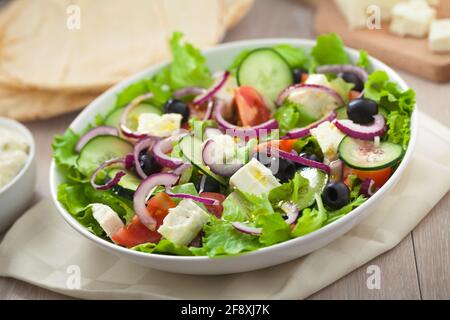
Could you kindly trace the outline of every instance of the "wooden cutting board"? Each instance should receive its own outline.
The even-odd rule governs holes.
[[[365,49],[373,56],[392,66],[409,72],[433,81],[440,82],[446,82],[450,81],[450,53],[440,54],[432,53],[428,48],[428,43],[427,38],[418,39],[412,38],[404,38],[391,34],[388,30],[389,26],[389,22],[383,22],[381,30],[371,30],[367,29],[353,30],[349,28],[344,18],[332,0],[320,0],[310,1],[306,1],[315,6],[315,10],[314,29],[317,34],[334,32],[340,35],[347,46],[359,49]],[[438,11],[438,18],[450,17],[450,0],[442,0]]]

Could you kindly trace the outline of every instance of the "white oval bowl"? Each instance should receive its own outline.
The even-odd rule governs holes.
[[[204,275],[237,273],[260,269],[280,264],[300,257],[324,246],[346,233],[370,213],[374,204],[379,203],[386,194],[398,181],[410,161],[417,136],[417,108],[412,115],[411,128],[411,139],[408,149],[402,162],[387,183],[373,196],[362,205],[340,219],[310,234],[268,247],[251,252],[236,256],[215,258],[150,254],[139,252],[124,248],[104,240],[89,232],[70,215],[57,200],[57,187],[63,180],[56,168],[53,160],[50,170],[50,185],[52,197],[61,215],[70,226],[97,245],[113,254],[141,265],[165,271],[178,273]],[[260,39],[227,43],[205,51],[209,66],[213,71],[226,69],[237,54],[246,49],[270,46],[285,43],[302,47],[308,50],[314,46],[315,41],[311,40],[283,38],[279,39]],[[168,63],[163,63],[148,69],[118,84],[101,95],[82,111],[70,126],[74,131],[79,131],[85,128],[86,124],[92,122],[97,114],[106,114],[114,105],[116,98],[116,94],[131,84],[141,79],[150,77]],[[407,85],[396,72],[380,61],[371,57],[370,59],[374,70],[383,70],[387,72],[391,80],[398,83],[402,89],[408,89]],[[354,62],[358,57],[358,50],[346,48],[348,54]]]
[[[16,176],[4,186],[0,188],[0,233],[5,230],[22,214],[29,204],[34,195],[34,191],[36,175],[35,152],[35,143],[31,132],[22,124],[14,120],[6,118],[0,117],[0,127],[4,127],[16,132],[22,136],[29,145],[29,152],[27,160],[22,168]]]

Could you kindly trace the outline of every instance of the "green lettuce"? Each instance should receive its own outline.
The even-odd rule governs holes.
[[[177,245],[170,241],[171,240],[163,239],[156,244],[154,243],[147,243],[138,245],[132,248],[133,250],[146,253],[164,254],[171,255],[188,256],[192,256],[193,254],[190,249],[186,246]]]
[[[298,68],[306,69],[307,65],[309,61],[309,57],[307,56],[302,48],[296,47],[286,44],[281,44],[273,47],[273,49],[279,53],[285,60],[289,65],[291,69]]]
[[[302,236],[312,232],[322,227],[325,222],[326,222],[327,218],[327,214],[322,202],[321,196],[317,194],[315,196],[316,200],[317,208],[306,208],[302,211],[302,215],[297,221],[297,223],[292,232],[292,236],[297,237]]]
[[[356,63],[356,65],[362,68],[367,70],[369,68],[370,64],[368,52],[364,50],[360,50],[359,53],[359,57]]]
[[[373,100],[377,102],[379,106],[387,110],[388,114],[387,118],[388,130],[383,140],[402,145],[405,150],[407,148],[410,138],[410,127],[411,115],[413,111],[415,103],[415,95],[414,91],[410,89],[403,91],[397,83],[390,81],[386,71],[376,71],[369,75],[368,81],[365,84],[364,93],[365,97]]]
[[[275,112],[274,117],[277,121],[279,125],[280,134],[281,136],[285,134],[289,131],[293,129],[303,127],[317,120],[316,118],[312,117],[303,111],[302,106],[296,103],[289,101],[287,98],[282,105]]]
[[[290,238],[290,227],[285,221],[282,217],[280,213],[274,211],[274,213],[257,215],[255,221],[256,226],[262,228],[262,233],[259,238],[260,243],[265,246],[268,246],[277,243],[289,240]]]
[[[298,171],[291,180],[277,187],[272,189],[269,194],[269,200],[274,207],[278,206],[280,202],[288,201],[292,202],[298,206],[303,206],[303,196],[309,188],[309,183],[308,179],[304,178]]]
[[[341,38],[335,33],[331,33],[329,34],[324,34],[317,37],[316,43],[314,47],[312,48],[311,53],[315,61],[316,65],[335,64],[349,64],[349,59],[345,51],[344,45]]]
[[[294,144],[293,148],[298,154],[303,153],[314,154],[320,158],[323,159],[323,153],[317,140],[314,136],[307,136],[297,140]]]
[[[345,215],[349,213],[355,208],[359,206],[364,203],[367,199],[366,197],[362,195],[358,195],[357,197],[348,204],[337,210],[333,211],[329,211],[328,210],[325,224],[328,224],[333,222],[339,219]]]

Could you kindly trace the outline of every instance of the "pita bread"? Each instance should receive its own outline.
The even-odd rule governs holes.
[[[0,83],[14,87],[69,91],[102,90],[147,67],[169,57],[168,40],[174,30],[184,31],[187,40],[201,48],[210,47],[221,40],[226,30],[226,24],[232,24],[241,14],[241,1],[248,4],[248,0],[227,0],[226,5],[231,13],[224,14],[224,0],[95,0],[15,0],[0,13]],[[69,29],[66,25],[69,16],[66,11],[69,5],[75,4],[80,7],[80,29]]]
[[[99,95],[99,93],[56,93],[51,91],[35,90],[31,90],[25,91],[21,89],[4,87],[0,85],[0,116],[16,119],[22,121],[27,121],[39,119],[44,119],[65,113],[77,110],[87,105]]]

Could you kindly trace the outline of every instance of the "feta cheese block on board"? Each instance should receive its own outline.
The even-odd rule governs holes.
[[[333,124],[329,121],[325,121],[315,128],[310,130],[312,136],[316,138],[323,153],[326,159],[330,161],[337,159],[337,151],[339,144],[345,135]]]
[[[439,20],[435,20],[432,22],[429,37],[429,48],[434,52],[450,52],[450,19],[441,19]]]
[[[368,19],[372,13],[368,8],[373,5],[380,7],[380,14],[381,20],[389,20],[391,16],[391,11],[392,7],[398,3],[406,1],[404,0],[335,0],[335,2],[338,7],[340,11],[344,16],[348,24],[352,28],[366,28]]]
[[[111,236],[115,234],[120,228],[124,227],[124,224],[116,212],[108,206],[100,203],[95,203],[91,205],[92,213],[94,218],[99,224],[105,232],[107,236],[111,238]]]
[[[261,195],[268,192],[274,188],[281,185],[280,184],[277,179],[272,173],[272,171],[257,160],[254,158],[237,171],[230,179],[230,185],[244,192],[256,195]]]
[[[393,7],[391,12],[392,16],[392,20],[390,26],[390,31],[395,34],[402,36],[425,37],[428,33],[432,22],[436,15],[436,10],[429,6],[425,0],[413,0],[408,2],[398,4]]]
[[[164,218],[163,223],[159,228],[158,231],[163,237],[178,245],[188,245],[197,235],[208,221],[209,219],[209,214],[200,207],[191,199],[184,199],[174,208],[169,209],[168,215]]]

